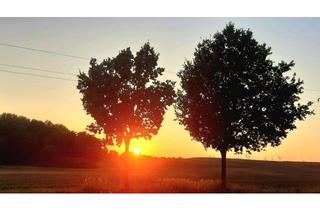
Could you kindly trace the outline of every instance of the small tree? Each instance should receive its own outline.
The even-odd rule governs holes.
[[[131,139],[141,137],[147,139],[151,139],[153,135],[156,135],[161,125],[165,111],[174,101],[174,82],[167,80],[161,83],[157,77],[163,74],[164,68],[157,67],[157,63],[159,56],[147,42],[137,53],[135,57],[132,54],[130,48],[121,51],[116,57],[103,60],[99,65],[96,59],[91,59],[88,75],[81,72],[78,76],[78,88],[83,96],[82,99],[84,110],[94,118],[95,122],[87,127],[95,133],[104,131],[107,140],[114,141],[119,145],[125,143],[125,154],[129,154],[129,147]]]
[[[215,34],[212,38],[203,40],[197,47],[192,61],[185,62],[184,67],[178,74],[182,89],[178,90],[175,108],[177,118],[181,124],[185,126],[195,140],[201,142],[205,148],[212,148],[221,152],[221,179],[222,187],[226,189],[226,152],[232,149],[237,153],[256,151],[260,151],[268,145],[275,146],[280,145],[282,139],[286,137],[288,131],[296,128],[294,122],[305,118],[309,114],[313,112],[309,111],[310,101],[305,106],[299,103],[299,94],[303,93],[302,81],[296,78],[295,74],[291,77],[283,75],[295,65],[293,61],[287,63],[283,61],[276,65],[268,57],[271,53],[271,49],[264,44],[260,44],[253,38],[251,30],[236,29],[230,22],[223,31]]]

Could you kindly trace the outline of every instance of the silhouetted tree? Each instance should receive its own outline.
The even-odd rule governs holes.
[[[305,106],[299,103],[299,94],[303,93],[302,81],[294,74],[290,77],[285,75],[294,65],[293,61],[287,63],[283,61],[276,65],[268,57],[271,53],[271,48],[259,43],[254,39],[250,30],[236,29],[233,24],[229,23],[222,32],[217,32],[214,36],[199,43],[195,51],[193,61],[185,61],[184,68],[178,73],[182,89],[178,90],[175,108],[177,117],[180,123],[186,127],[193,139],[202,143],[205,148],[212,148],[221,152],[221,179],[222,187],[226,189],[226,152],[232,149],[237,153],[256,151],[260,151],[268,145],[278,146],[283,138],[287,137],[287,132],[296,128],[294,124],[296,120],[302,120],[308,115],[313,113],[309,111],[310,101]]]
[[[104,131],[107,140],[115,141],[119,145],[125,143],[125,154],[129,154],[130,139],[139,138],[151,139],[152,136],[157,134],[163,120],[164,113],[168,106],[174,102],[174,82],[167,80],[161,83],[157,77],[163,74],[164,68],[157,67],[157,63],[159,56],[147,42],[134,56],[129,48],[122,50],[115,58],[108,58],[98,64],[96,59],[91,59],[88,75],[81,72],[78,76],[78,89],[83,96],[82,100],[85,111],[94,118],[95,122],[88,127],[90,131],[97,132]]]

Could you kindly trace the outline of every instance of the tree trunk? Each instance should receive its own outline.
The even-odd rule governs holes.
[[[128,156],[129,156],[129,150],[130,144],[130,140],[131,139],[125,141],[125,155]]]
[[[227,151],[226,150],[222,150],[220,151],[221,155],[221,187],[224,191],[225,190],[227,185],[226,174],[226,155]]]
[[[129,153],[130,139],[129,139],[125,141],[125,164],[124,179],[125,189],[128,193],[130,187],[129,180],[129,161],[130,155]]]

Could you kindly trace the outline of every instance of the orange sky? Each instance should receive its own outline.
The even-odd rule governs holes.
[[[190,59],[196,45],[201,39],[222,29],[229,20],[234,21],[237,27],[250,27],[258,41],[265,42],[272,47],[274,53],[272,57],[275,61],[295,59],[296,66],[294,70],[305,82],[306,91],[303,96],[303,101],[310,100],[316,101],[320,96],[320,89],[319,77],[320,76],[320,19],[307,19],[243,18],[239,19],[217,18],[197,18],[131,19],[117,19],[111,18],[97,19],[93,18],[87,19],[52,19],[48,18],[26,19],[0,18],[0,26],[2,30],[0,37],[0,42],[8,43],[87,57],[93,57],[102,58],[114,56],[122,49],[131,46],[133,53],[137,51],[143,43],[149,40],[151,44],[160,54],[159,66],[165,67],[167,72],[162,79],[178,80],[174,73],[180,70],[185,59]],[[10,112],[41,120],[50,120],[55,123],[60,123],[75,131],[82,131],[92,120],[83,110],[78,91],[76,87],[76,82],[31,77],[0,72],[0,112]],[[236,157],[243,158],[277,160],[320,161],[318,149],[320,145],[320,120],[319,113],[320,103],[316,103],[313,107],[317,113],[304,121],[297,123],[298,128],[290,133],[280,146],[276,148],[266,148],[266,151],[252,154],[250,157],[244,154]],[[175,121],[173,107],[170,107],[158,135],[150,141],[141,140],[133,140],[131,150],[138,146],[143,154],[158,156],[190,157],[199,156],[210,156],[219,157],[218,153],[212,150],[205,151],[200,143],[193,141],[186,130]],[[67,72],[76,74],[79,69],[86,71],[89,66],[87,61],[0,46],[0,53],[1,63],[14,64]],[[0,69],[43,74],[42,73],[0,66]],[[228,157],[235,157],[233,153],[229,153]],[[75,78],[63,75],[62,77]]]

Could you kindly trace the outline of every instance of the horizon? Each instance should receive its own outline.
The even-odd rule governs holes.
[[[0,34],[0,42],[36,49],[40,49],[88,58],[93,57],[100,59],[114,56],[121,50],[130,46],[134,54],[147,40],[160,53],[159,66],[165,68],[163,79],[178,79],[175,75],[181,68],[184,61],[191,58],[195,47],[202,37],[208,37],[221,29],[231,20],[237,28],[251,28],[254,38],[260,43],[264,42],[271,47],[273,53],[270,57],[277,62],[283,60],[287,61],[294,60],[296,65],[290,75],[294,72],[304,81],[305,92],[302,96],[302,102],[311,101],[315,102],[312,107],[315,111],[315,115],[297,123],[297,129],[291,132],[281,145],[275,148],[267,147],[266,151],[254,152],[250,160],[309,162],[320,162],[320,157],[317,150],[320,136],[317,126],[320,122],[318,115],[320,104],[316,101],[320,96],[319,71],[320,63],[317,58],[320,54],[320,18],[314,18],[159,18],[92,18],[88,19],[80,18],[0,18],[0,27],[7,29]],[[80,95],[76,87],[76,82],[34,77],[0,72],[0,96],[6,100],[0,100],[0,112],[12,113],[39,120],[49,120],[54,123],[62,124],[72,131],[85,131],[85,127],[93,121],[84,111],[80,100]],[[206,151],[200,143],[192,140],[189,134],[175,119],[173,108],[171,105],[166,113],[158,134],[150,141],[139,139],[132,142],[131,150],[137,147],[141,150],[141,155],[153,155],[167,157],[181,157],[185,158],[208,157],[220,157],[219,153],[210,149]],[[32,52],[7,46],[0,46],[0,54],[3,58],[3,64],[18,65],[64,72],[70,74],[77,74],[79,69],[86,73],[89,66],[89,61],[63,56]],[[7,70],[25,73],[27,71],[16,68],[0,66],[0,70]],[[240,156],[229,152],[227,157],[246,160],[246,153]],[[74,77],[64,75],[59,77],[74,79]],[[123,152],[123,146],[116,151]],[[31,72],[27,73],[41,74],[45,73]],[[176,88],[180,87],[178,81]]]

